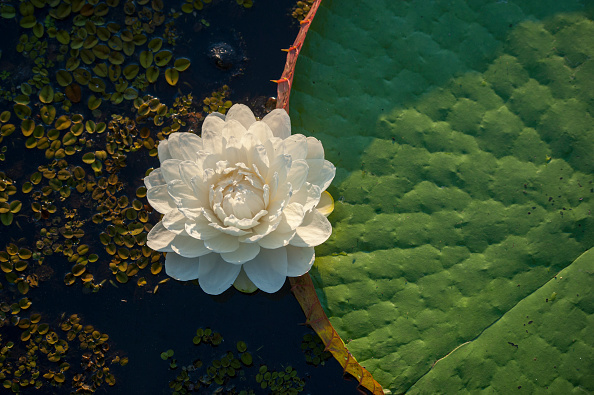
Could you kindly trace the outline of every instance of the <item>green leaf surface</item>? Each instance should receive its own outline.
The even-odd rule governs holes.
[[[539,289],[521,301],[472,341],[465,344],[437,363],[434,368],[411,388],[410,393],[460,393],[466,391],[473,392],[485,389],[493,393],[537,393],[546,388],[550,394],[568,394],[580,389],[587,390],[594,388],[594,378],[590,369],[594,364],[594,349],[593,345],[594,331],[594,250],[590,249]]]
[[[423,393],[436,392],[427,375],[437,374],[432,365],[449,354],[448,360],[473,343],[453,351],[462,344],[477,340],[518,304],[524,302],[594,244],[594,222],[591,211],[594,192],[594,43],[594,24],[578,1],[421,1],[409,2],[385,0],[353,1],[323,0],[297,62],[291,97],[292,132],[313,135],[323,142],[327,159],[337,166],[337,175],[329,191],[336,201],[331,238],[316,250],[317,262],[311,272],[320,299],[329,318],[355,357],[386,388],[397,394],[411,389]],[[458,388],[502,388],[505,377],[489,373],[489,361],[468,369],[460,358]],[[543,389],[557,377],[573,387],[594,391],[592,381],[571,378],[567,371],[550,372],[549,379],[536,381],[526,388]],[[498,367],[525,363],[502,349]],[[592,359],[587,359],[581,369],[593,371]],[[542,343],[543,363],[552,363]],[[476,376],[477,385],[470,383],[470,376]]]

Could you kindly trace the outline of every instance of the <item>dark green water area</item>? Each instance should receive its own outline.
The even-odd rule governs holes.
[[[294,1],[287,0],[105,1],[3,1],[0,5],[0,152],[0,392],[55,394],[79,393],[140,394],[197,393],[207,394],[356,393],[357,381],[342,378],[342,367],[324,351],[318,336],[304,324],[305,317],[288,284],[275,294],[244,295],[232,289],[217,297],[206,295],[198,285],[168,279],[163,269],[164,256],[145,247],[147,230],[160,219],[147,204],[142,180],[147,170],[158,165],[156,142],[177,130],[200,130],[201,120],[212,111],[224,112],[233,103],[247,103],[260,117],[275,106],[276,85],[268,80],[280,77],[286,57],[280,49],[290,47],[298,31]]]

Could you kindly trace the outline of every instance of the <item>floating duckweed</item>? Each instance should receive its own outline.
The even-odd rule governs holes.
[[[162,46],[163,42],[163,41],[161,38],[157,37],[155,38],[154,38],[149,42],[148,47],[152,52],[156,52],[160,50]]]
[[[159,74],[159,70],[158,68],[154,66],[149,66],[151,67],[148,67],[145,74],[146,76],[147,81],[150,83],[154,83],[158,78]]]
[[[182,72],[186,70],[190,65],[191,63],[189,59],[185,58],[178,58],[180,59],[176,59],[174,63],[174,68],[180,72]]]
[[[90,95],[89,99],[88,100],[88,107],[90,110],[94,110],[98,108],[101,104],[102,103],[102,99],[97,97],[94,95]]]
[[[172,57],[172,52],[168,50],[162,50],[154,55],[154,60],[156,65],[160,67],[166,66],[168,64]]]
[[[168,68],[165,72],[166,81],[171,85],[174,86],[177,84],[179,77],[179,73],[177,69],[173,68]]]
[[[251,8],[253,5],[253,1],[251,0],[236,0],[237,4],[239,5],[243,5],[244,8]]]
[[[247,350],[247,346],[245,342],[241,341],[240,340],[237,344],[237,350],[242,353],[246,351]]]
[[[155,262],[151,265],[151,269],[150,269],[152,274],[155,275],[159,274],[162,270],[162,264],[158,261],[156,262]]]
[[[9,121],[11,116],[11,115],[10,111],[3,111],[0,115],[0,122],[5,123]]]

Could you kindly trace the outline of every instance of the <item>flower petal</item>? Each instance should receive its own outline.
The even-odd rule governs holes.
[[[166,182],[162,175],[161,170],[162,169],[158,168],[154,170],[148,175],[148,176],[144,178],[144,183],[146,188],[149,189],[153,187],[166,184]]]
[[[183,232],[185,233],[185,223],[187,219],[181,212],[176,209],[174,209],[165,214],[162,219],[161,222],[166,229],[176,234],[177,235]]]
[[[168,252],[165,261],[165,270],[166,274],[175,279],[181,281],[190,281],[198,278],[200,265],[199,262],[199,258],[186,258],[181,256],[174,252]]]
[[[313,137],[307,137],[306,140],[307,140],[308,148],[307,159],[323,159],[324,157],[324,150],[321,142],[315,138]]]
[[[234,283],[238,276],[241,269],[241,265],[235,265],[224,261],[219,254],[212,253],[199,258],[200,262],[198,273],[199,283],[201,287],[207,294],[218,295],[225,291]]]
[[[206,248],[202,240],[198,240],[190,236],[189,237],[185,231],[181,234],[177,235],[171,244],[171,249],[176,253],[183,257],[189,258],[193,258],[205,255],[212,252]]]
[[[288,265],[286,249],[284,247],[276,249],[262,249],[256,258],[243,264],[243,267],[250,280],[260,289],[268,293],[273,293],[279,290],[283,285],[285,281],[287,273]]]
[[[276,231],[283,232],[289,232],[294,230],[303,223],[305,212],[302,205],[298,203],[293,202],[288,204],[284,209],[281,215],[281,219]]]
[[[173,240],[176,236],[176,234],[166,229],[160,220],[150,231],[147,236],[147,245],[152,249],[156,251],[166,252],[171,251],[170,245]]]
[[[260,246],[255,243],[240,243],[238,249],[232,252],[226,253],[221,253],[222,259],[229,263],[236,264],[242,264],[256,257],[260,250]]]
[[[332,226],[325,216],[315,209],[305,215],[302,225],[296,229],[296,234],[290,242],[291,245],[298,247],[312,247],[320,245],[328,239],[332,232]]]
[[[246,129],[238,120],[232,119],[226,121],[221,133],[228,143],[233,140],[235,145],[239,147],[243,136],[246,132]]]
[[[172,210],[177,207],[174,201],[169,194],[167,184],[164,184],[151,188],[147,190],[147,198],[150,205],[156,210],[160,213],[164,214]]]
[[[275,137],[280,137],[278,138],[284,139],[288,138],[291,134],[291,126],[290,117],[284,109],[274,109],[262,119],[271,129]]]
[[[318,185],[322,191],[326,190],[335,176],[336,169],[334,165],[330,162],[326,160],[322,159],[314,159],[312,160],[308,159],[307,162],[309,167],[309,171],[307,179],[308,182],[315,185]]]
[[[213,154],[218,154],[222,153],[224,148],[223,145],[223,138],[220,133],[210,132],[203,132],[202,136],[203,142],[203,150]]]
[[[308,177],[309,167],[307,163],[304,159],[297,159],[299,160],[294,160],[289,171],[287,175],[286,181],[292,184],[292,191],[297,191],[301,188]]]
[[[245,293],[250,293],[254,292],[258,289],[255,285],[249,278],[245,272],[242,266],[241,270],[235,281],[232,285],[239,291]]]
[[[193,188],[189,186],[181,180],[173,180],[167,184],[168,188],[168,192],[170,196],[173,200],[178,206],[183,206],[192,208],[197,207],[201,207],[202,203],[195,196]]]
[[[295,235],[295,231],[291,230],[288,232],[280,232],[278,229],[265,236],[256,242],[263,248],[270,249],[277,249],[288,245],[290,241]]]
[[[179,166],[180,176],[182,181],[189,186],[191,186],[191,179],[197,176],[201,177],[203,172],[202,167],[198,165],[193,161],[188,160],[180,162]]]
[[[168,145],[168,141],[166,140],[161,140],[158,145],[157,147],[158,151],[158,156],[160,163],[163,163],[165,160],[172,159],[172,157],[169,151]]]
[[[218,133],[219,135],[225,123],[225,115],[216,112],[210,114],[204,119],[202,127],[202,132],[203,136],[206,132]]]
[[[286,247],[288,262],[287,277],[297,277],[302,275],[308,272],[311,268],[314,262],[315,258],[315,252],[313,247],[295,247],[290,245]]]
[[[291,156],[294,161],[299,159],[303,159],[307,158],[308,144],[305,136],[301,134],[292,135],[284,140],[285,153]]]
[[[203,216],[205,215],[201,215],[200,217],[193,222],[186,222],[185,229],[188,234],[192,237],[201,240],[207,240],[221,235],[221,232],[214,228],[209,225],[210,221]]]
[[[160,167],[162,175],[166,182],[168,183],[174,180],[180,180],[181,178],[179,169],[179,165],[182,161],[178,159],[169,159],[161,163],[161,167]]]
[[[241,104],[235,104],[228,110],[226,116],[225,121],[228,122],[231,120],[238,120],[247,130],[256,120],[256,119],[253,113],[249,107],[245,105]]]
[[[273,133],[269,126],[265,123],[261,121],[257,121],[251,125],[248,130],[248,133],[252,134],[258,141],[259,144],[262,144],[267,141],[273,137]]]
[[[239,248],[239,242],[236,236],[232,236],[221,232],[218,236],[205,240],[205,246],[210,250],[217,253],[233,252]]]
[[[303,205],[304,211],[309,211],[318,204],[320,200],[320,196],[322,192],[319,186],[311,184],[306,182],[301,189],[291,195],[290,201],[291,203],[295,202]]]
[[[186,132],[184,133],[180,133],[179,141],[180,147],[181,155],[180,159],[186,160],[195,161],[197,156],[197,152],[203,149],[202,138],[193,133]]]

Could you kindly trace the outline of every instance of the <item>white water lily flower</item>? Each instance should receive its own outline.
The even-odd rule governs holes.
[[[333,202],[326,190],[335,176],[335,167],[324,158],[324,150],[319,140],[298,134],[292,136],[289,116],[283,109],[275,109],[258,122],[248,106],[238,104],[231,107],[226,116],[219,113],[211,114],[204,119],[201,137],[187,132],[173,133],[157,147],[161,166],[144,179],[148,201],[164,217],[150,232],[147,239],[148,246],[157,251],[166,252],[165,270],[169,276],[182,281],[198,279],[201,288],[208,294],[220,294],[232,285],[244,292],[254,292],[257,288],[269,293],[278,292],[287,277],[298,277],[309,271],[314,261],[314,247],[326,241],[333,230],[326,217],[332,210]]]

